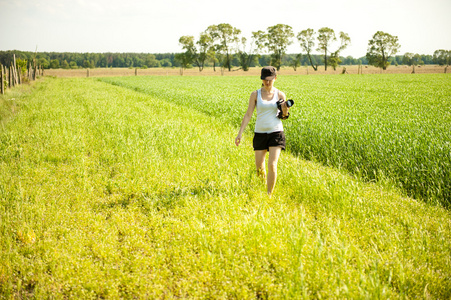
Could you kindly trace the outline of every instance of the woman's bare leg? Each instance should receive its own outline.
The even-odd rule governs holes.
[[[274,189],[276,183],[277,177],[277,165],[278,161],[281,151],[281,147],[269,147],[268,169],[267,184],[267,191],[268,195],[271,195]]]
[[[263,180],[267,179],[266,178],[265,157],[267,152],[267,150],[256,150],[255,153],[255,161],[256,165],[257,175]]]

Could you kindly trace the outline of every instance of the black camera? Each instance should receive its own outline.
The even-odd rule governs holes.
[[[278,113],[277,117],[280,119],[286,119],[288,118],[290,114],[288,112],[288,115],[284,117],[283,114],[282,108],[281,106],[284,101],[283,99],[280,99],[277,101]],[[293,106],[294,105],[294,101],[291,99],[290,99],[286,101],[286,104],[288,108]]]

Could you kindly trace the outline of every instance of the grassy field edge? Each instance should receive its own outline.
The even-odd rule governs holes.
[[[88,79],[46,79],[39,90],[21,100],[21,111],[5,125],[0,134],[0,195],[1,239],[0,290],[5,297],[40,297],[127,298],[140,297],[225,298],[306,298],[310,297],[379,298],[427,297],[446,298],[451,295],[450,269],[451,228],[449,211],[416,201],[378,184],[364,183],[339,171],[297,158],[285,153],[280,162],[279,182],[274,196],[269,200],[254,173],[253,155],[249,139],[239,149],[233,145],[236,127],[192,109],[182,107],[155,97]]]

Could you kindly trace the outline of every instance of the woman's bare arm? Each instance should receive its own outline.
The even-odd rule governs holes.
[[[241,142],[242,135],[246,127],[250,121],[251,119],[256,106],[257,96],[257,91],[254,91],[250,96],[249,101],[248,108],[244,116],[240,127],[239,132],[235,140],[235,143],[238,147]]]

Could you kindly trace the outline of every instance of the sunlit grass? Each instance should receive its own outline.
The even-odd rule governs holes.
[[[233,141],[237,131],[236,125],[217,115],[211,116],[201,109],[202,101],[192,108],[165,101],[165,97],[146,94],[88,79],[48,79],[40,84],[40,90],[19,100],[20,113],[6,123],[0,133],[0,293],[5,298],[250,298],[449,298],[451,294],[451,218],[447,210],[405,197],[390,187],[365,183],[342,172],[283,153],[279,165],[279,180],[272,198],[266,196],[265,187],[255,175],[250,133],[241,147],[235,147]]]
[[[451,200],[451,138],[448,131],[451,126],[451,77],[447,74],[424,74],[420,75],[400,74],[392,75],[338,76],[279,76],[275,85],[285,92],[288,98],[293,98],[296,103],[292,110],[292,117],[284,122],[288,141],[288,149],[306,159],[318,161],[330,166],[343,168],[368,180],[389,180],[404,190],[409,195],[418,199],[449,205]],[[259,79],[254,77],[233,77],[211,78],[185,77],[181,78],[167,77],[124,77],[101,79],[107,82],[141,91],[168,101],[190,107],[238,126],[246,108],[248,98],[251,91],[259,88]]]

